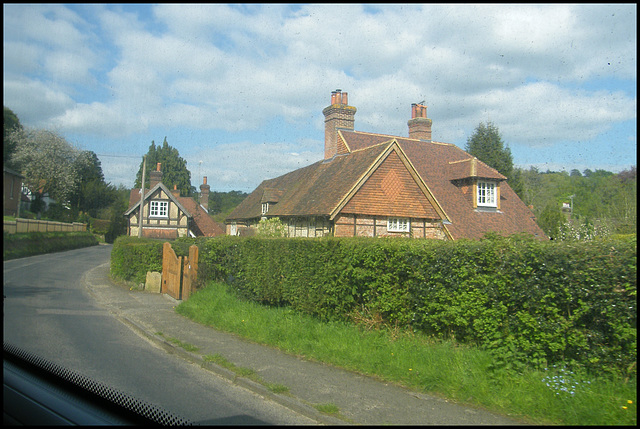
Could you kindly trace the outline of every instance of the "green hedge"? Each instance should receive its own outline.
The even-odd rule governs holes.
[[[6,260],[48,253],[58,252],[97,245],[98,241],[94,235],[88,232],[38,232],[11,234],[4,232],[3,237],[3,258]]]
[[[413,329],[441,338],[453,338],[460,342],[479,345],[494,352],[496,367],[518,369],[524,365],[546,366],[559,362],[574,364],[599,372],[635,373],[636,349],[636,278],[637,246],[635,237],[585,242],[552,242],[529,239],[523,236],[503,237],[493,236],[484,240],[448,242],[429,240],[349,238],[295,239],[277,239],[226,237],[211,239],[179,239],[172,243],[177,254],[185,255],[190,244],[199,246],[199,281],[220,280],[227,282],[241,297],[269,305],[288,306],[326,320],[368,317],[389,324]]]
[[[461,342],[476,344],[493,351],[496,366],[516,369],[526,363],[541,366],[559,362],[574,363],[597,371],[635,372],[636,340],[636,276],[637,246],[635,237],[625,239],[584,242],[544,242],[517,236],[505,238],[495,236],[485,240],[452,242],[390,239],[280,239],[238,238],[184,240],[184,246],[195,242],[200,248],[200,280],[218,279],[230,283],[242,297],[270,305],[286,305],[324,319],[347,319],[356,315],[378,316],[387,323],[415,329],[442,338],[454,338]]]
[[[115,240],[111,254],[110,269],[111,276],[117,279],[134,282],[137,284],[146,282],[146,275],[147,271],[151,271],[162,272],[162,253],[163,241],[127,236],[120,236]]]

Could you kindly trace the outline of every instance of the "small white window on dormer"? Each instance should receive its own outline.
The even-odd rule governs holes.
[[[267,202],[263,203],[262,204],[262,213],[263,215],[267,213],[269,209],[269,203]]]
[[[480,180],[477,184],[477,206],[482,207],[497,207],[496,188],[496,182],[480,182]]]
[[[410,228],[410,224],[409,219],[405,218],[388,218],[387,231],[392,232],[409,232]]]

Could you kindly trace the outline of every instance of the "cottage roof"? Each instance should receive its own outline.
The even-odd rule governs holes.
[[[173,195],[171,191],[161,182],[160,182],[150,189],[145,189],[145,200],[149,199],[158,189],[162,189],[169,198],[178,206],[180,210],[184,212],[187,217],[192,219],[192,226],[197,229],[199,234],[203,236],[216,236],[225,234],[225,228],[213,220],[203,208],[191,197],[181,197]],[[136,210],[137,210],[140,204],[140,189],[136,188],[130,191],[129,208],[124,215],[128,216]]]
[[[187,210],[177,198],[171,192],[161,181],[149,190],[145,189],[144,194],[144,199],[146,200],[150,198],[158,189],[162,189],[165,193],[179,208],[182,211],[188,216],[186,217],[192,217],[191,212]],[[130,205],[129,209],[125,212],[125,216],[130,215],[135,209],[139,207],[140,203],[140,189],[132,189],[130,193]]]
[[[210,237],[217,236],[225,234],[225,228],[213,220],[208,214],[193,198],[187,197],[176,197],[177,200],[192,214],[193,224],[197,228],[200,235]]]
[[[338,130],[337,155],[291,172],[276,178],[263,181],[227,218],[226,222],[261,218],[261,203],[268,200],[267,195],[278,195],[277,199],[270,198],[276,203],[269,206],[267,216],[327,216],[332,218],[349,203],[349,199],[364,181],[380,164],[381,157],[393,152],[399,156],[407,171],[412,174],[425,197],[422,208],[423,216],[444,221],[445,227],[452,238],[481,238],[490,231],[506,234],[528,232],[535,236],[545,237],[544,233],[534,221],[532,212],[519,198],[506,182],[506,177],[453,144],[347,130]],[[461,186],[466,179],[492,180],[500,183],[500,210],[474,209],[469,187]]]

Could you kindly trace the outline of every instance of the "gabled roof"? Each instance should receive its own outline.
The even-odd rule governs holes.
[[[192,217],[192,215],[182,204],[161,181],[154,186],[154,187],[149,190],[145,190],[144,195],[145,201],[149,199],[158,189],[162,189],[169,197],[188,217]],[[123,214],[126,216],[130,215],[135,209],[139,207],[140,203],[140,190],[137,189],[133,189],[130,194],[130,208]],[[136,192],[137,194],[137,201],[136,198]]]
[[[203,236],[216,236],[225,234],[225,228],[213,220],[203,208],[191,197],[176,197],[161,181],[150,189],[145,189],[145,201],[149,199],[158,189],[162,189],[165,193],[185,214],[188,218],[192,219],[192,227],[196,229],[196,232]],[[140,189],[131,189],[129,203],[129,208],[123,215],[128,216],[140,207]]]
[[[277,201],[269,207],[268,216],[308,216],[317,215],[333,217],[344,208],[386,157],[393,153],[397,154],[404,167],[412,176],[432,208],[434,218],[443,220],[446,228],[452,238],[482,238],[486,232],[492,231],[508,234],[519,232],[527,232],[540,237],[547,237],[533,219],[533,214],[506,183],[506,177],[453,144],[428,141],[386,135],[345,130],[338,130],[338,154],[331,159],[318,162],[273,179],[265,180],[227,217],[226,221],[254,219],[262,216],[261,203],[267,201],[270,195],[277,193]],[[484,179],[500,182],[500,210],[487,211],[474,209],[472,197],[465,194],[459,184],[466,179]]]
[[[265,192],[272,192],[275,188],[280,194],[279,201],[268,210],[268,216],[330,216],[348,193],[385,149],[385,145],[379,145],[359,151],[355,151],[347,155],[338,155],[329,161],[320,161],[273,179],[265,180],[228,216],[226,220],[259,218],[261,214],[261,203]]]

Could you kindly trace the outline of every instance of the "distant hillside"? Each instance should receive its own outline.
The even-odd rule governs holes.
[[[230,212],[246,198],[248,194],[240,191],[218,192],[211,191],[209,195],[209,213],[215,221],[222,222]]]

